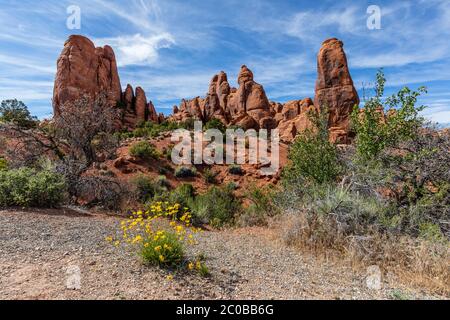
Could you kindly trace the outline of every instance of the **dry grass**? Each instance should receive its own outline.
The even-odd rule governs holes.
[[[420,239],[414,239],[408,236],[383,235],[375,231],[364,236],[346,236],[342,233],[336,232],[336,225],[333,225],[333,219],[321,220],[313,220],[304,213],[299,212],[282,215],[274,227],[278,230],[278,235],[286,245],[293,246],[305,251],[328,259],[345,260],[356,268],[365,268],[371,265],[377,265],[386,273],[392,273],[406,284],[419,288],[425,288],[441,295],[450,296],[450,247],[448,242],[432,242]]]

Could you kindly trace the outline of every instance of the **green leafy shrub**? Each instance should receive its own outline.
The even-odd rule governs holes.
[[[417,137],[418,130],[424,123],[424,119],[419,114],[424,110],[424,106],[416,107],[417,101],[421,94],[426,93],[426,87],[420,87],[417,91],[413,91],[406,87],[391,96],[384,101],[382,99],[386,81],[383,71],[381,70],[377,73],[375,91],[375,96],[367,100],[362,110],[356,105],[351,117],[352,121],[352,126],[356,133],[356,145],[358,156],[363,160],[367,160],[375,158],[385,149],[389,147],[396,147],[400,143]],[[387,117],[384,116],[383,112],[387,112]]]
[[[190,184],[182,184],[170,193],[169,198],[169,202],[173,203],[177,203],[179,204],[184,208],[189,208],[191,207],[196,195],[195,192],[195,188]]]
[[[390,208],[388,204],[375,198],[363,196],[351,192],[348,188],[329,184],[311,184],[306,186],[301,195],[296,194],[293,199],[302,204],[297,217],[297,221],[290,230],[286,229],[285,240],[290,244],[300,244],[309,247],[330,248],[338,250],[343,250],[348,244],[349,237],[361,237],[381,231],[383,229],[392,228],[396,228],[397,224],[391,225]]]
[[[7,160],[1,157],[0,158],[0,171],[5,170],[9,169],[8,168],[8,164]]]
[[[241,204],[234,194],[233,190],[227,187],[223,188],[216,187],[212,187],[207,193],[197,196],[192,206],[192,212],[195,218],[204,223],[209,223],[211,226],[220,228],[221,227],[232,224],[236,215],[241,211]]]
[[[267,187],[257,187],[253,185],[246,194],[246,199],[250,201],[250,204],[239,218],[239,223],[245,226],[263,225],[267,225],[267,218],[275,215],[279,213],[279,209],[274,205],[273,196],[273,192]]]
[[[152,159],[150,158],[158,159],[159,155],[157,151],[153,145],[146,141],[142,141],[135,144],[131,147],[129,152],[131,156],[136,157],[143,159]]]
[[[163,232],[160,236],[150,237],[146,240],[145,244],[142,248],[141,254],[144,261],[144,263],[166,267],[176,267],[180,265],[183,261],[185,256],[183,242],[179,240],[179,236],[173,232]]]
[[[205,169],[203,173],[204,178],[206,183],[213,184],[215,184],[216,183],[216,179],[217,173],[210,169]]]
[[[185,178],[196,177],[197,173],[197,171],[195,167],[189,167],[181,166],[183,167],[178,167],[175,171],[175,177],[180,178]]]
[[[170,145],[166,148],[164,148],[163,153],[164,158],[165,158],[170,161],[171,159],[172,161],[172,154],[174,147],[174,145]]]
[[[64,179],[61,175],[48,170],[39,171],[28,168],[23,168],[5,171],[0,171],[0,207],[16,206],[25,207],[54,207],[60,204],[64,198],[66,186]]]
[[[226,132],[226,126],[220,120],[216,119],[213,119],[209,121],[204,125],[204,129],[205,131],[211,129],[216,129],[224,133]]]
[[[237,175],[243,175],[243,170],[241,166],[239,165],[233,164],[229,166],[228,171],[230,174]]]
[[[172,205],[168,202],[151,202],[146,211],[131,212],[129,218],[122,221],[120,225],[121,232],[116,236],[109,236],[105,239],[116,247],[118,247],[122,244],[128,247],[136,248],[141,256],[145,264],[154,265],[164,268],[168,268],[178,270],[187,266],[187,269],[191,271],[195,268],[194,262],[187,260],[185,248],[189,246],[196,246],[198,242],[195,235],[201,230],[192,226],[191,220],[192,214],[187,210],[182,210],[179,203]],[[203,267],[199,265],[203,261],[197,260],[198,270],[200,272],[207,270],[206,266]],[[163,219],[167,222],[164,226]]]
[[[306,130],[302,135],[298,136],[292,145],[289,154],[290,163],[283,171],[284,183],[291,183],[301,178],[315,182],[320,184],[334,181],[340,173],[341,167],[336,146],[329,141],[328,122],[328,110],[325,108],[320,114],[316,113],[310,113],[310,118],[315,126],[315,130]]]
[[[154,199],[155,197],[164,193],[168,190],[167,181],[164,176],[155,181],[149,177],[143,175],[139,175],[133,179],[133,183],[136,189],[137,197],[140,201],[144,203]]]
[[[1,102],[0,109],[0,122],[13,123],[18,126],[24,128],[33,128],[37,126],[38,121],[36,117],[32,117],[26,105],[21,101],[15,100],[5,100]]]

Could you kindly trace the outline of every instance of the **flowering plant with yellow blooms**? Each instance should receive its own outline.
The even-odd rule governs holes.
[[[146,211],[137,211],[132,213],[129,218],[121,221],[121,241],[108,236],[106,240],[112,243],[117,247],[123,244],[136,246],[143,259],[144,263],[149,264],[157,265],[161,267],[178,268],[184,266],[189,270],[197,270],[200,274],[206,267],[202,262],[198,261],[194,262],[186,261],[185,252],[185,246],[194,246],[198,244],[196,236],[202,229],[192,226],[192,215],[187,207],[182,209],[180,204],[171,204],[168,202],[155,202],[150,205]],[[165,228],[155,221],[168,218],[169,222],[169,226]]]

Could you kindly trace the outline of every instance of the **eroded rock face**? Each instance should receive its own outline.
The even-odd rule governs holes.
[[[121,99],[121,86],[119,78],[116,59],[112,48],[108,46],[101,48],[95,48],[94,43],[85,37],[73,35],[69,37],[57,62],[57,71],[54,88],[53,101],[54,112],[57,117],[59,110],[59,106],[65,103],[74,101],[86,94],[94,98],[101,92],[107,93],[109,103],[115,106]]]
[[[62,104],[73,102],[86,94],[93,99],[101,93],[106,93],[108,100],[108,105],[112,108],[116,108],[121,107],[119,111],[120,115],[117,126],[120,129],[127,128],[132,129],[141,121],[147,121],[160,122],[164,121],[162,116],[157,114],[153,103],[147,102],[147,98],[143,88],[137,87],[135,92],[130,84],[126,88],[122,95],[121,83],[118,72],[117,63],[113,49],[109,46],[96,48],[93,42],[85,37],[77,35],[72,35],[66,42],[57,63],[57,72],[55,80],[53,99],[54,116],[57,117],[59,113],[59,108]]]
[[[346,55],[343,48],[343,43],[337,39],[333,38],[324,42],[318,56],[318,78],[316,83],[315,102],[316,107],[321,108],[327,106],[330,114],[329,125],[332,142],[343,143],[348,143],[350,136],[350,116],[355,105],[359,105],[359,98],[351,77],[348,67]]]
[[[280,108],[278,113],[275,116],[275,118],[280,120],[277,126],[280,132],[280,139],[287,143],[293,142],[293,141],[299,133],[303,132],[307,129],[312,129],[313,127],[308,115],[310,111],[318,111],[311,98],[305,98],[307,99],[290,101],[286,103]]]
[[[205,99],[197,98],[190,100],[182,100],[180,107],[173,111],[177,111],[173,118],[178,121],[183,121],[189,118],[195,118],[206,122],[212,119],[218,119],[227,125],[241,125],[247,128],[264,128],[271,129],[276,127],[276,122],[272,115],[271,105],[267,98],[263,87],[254,81],[252,71],[245,66],[242,66],[238,77],[239,88],[235,89],[230,87],[226,73],[222,71],[213,77],[210,83],[209,89]]]

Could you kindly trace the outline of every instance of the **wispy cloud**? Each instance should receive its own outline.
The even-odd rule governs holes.
[[[130,65],[143,65],[141,64],[149,65],[155,63],[158,59],[159,55],[158,51],[161,49],[169,48],[176,43],[174,39],[169,33],[163,33],[161,34],[145,37],[140,34],[137,34],[129,36],[122,36],[114,38],[106,38],[93,40],[97,45],[103,45],[107,44],[115,48],[118,64],[119,66],[124,67]]]
[[[171,0],[98,0],[24,1],[0,0],[2,4],[0,38],[0,98],[14,96],[28,101],[33,112],[44,114],[51,112],[50,103],[57,58],[67,37],[73,32],[88,36],[98,45],[110,44],[114,49],[119,63],[122,84],[141,85],[159,109],[168,109],[182,98],[189,98],[205,94],[211,77],[220,70],[227,71],[231,85],[236,86],[236,78],[241,64],[247,64],[254,72],[256,81],[264,85],[270,99],[282,101],[302,98],[313,95],[316,75],[316,57],[322,41],[335,36],[344,41],[352,74],[356,83],[373,81],[375,68],[384,67],[388,80],[388,86],[393,90],[401,86],[428,85],[430,93],[424,100],[430,107],[428,114],[434,119],[448,122],[449,102],[446,88],[450,87],[450,6],[449,0],[376,1],[382,11],[382,30],[368,30],[366,26],[368,0],[355,2],[348,0],[340,2],[295,0],[279,1],[261,0],[193,1]],[[66,7],[73,4],[80,5],[82,14],[82,30],[68,30],[65,24],[67,16]]]

